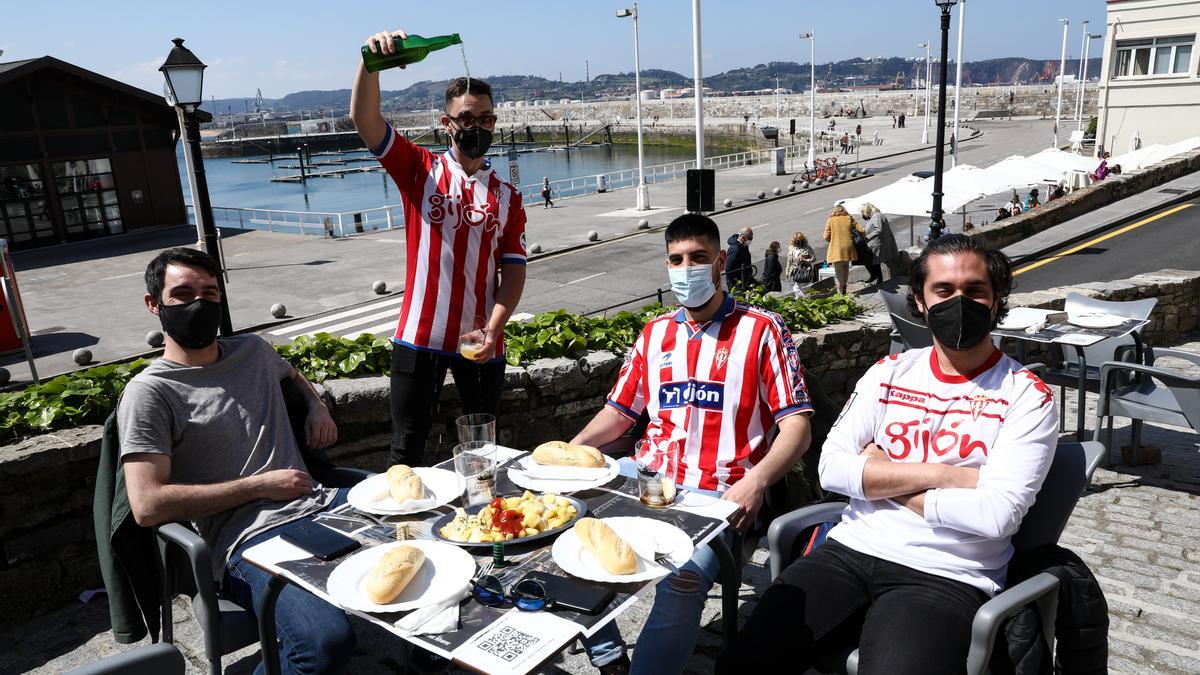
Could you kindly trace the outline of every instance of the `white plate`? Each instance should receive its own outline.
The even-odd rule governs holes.
[[[1087,328],[1099,329],[1115,327],[1120,325],[1126,321],[1126,318],[1105,314],[1078,314],[1068,318],[1069,323],[1076,326]]]
[[[620,469],[618,462],[611,457],[605,456],[606,467],[594,469],[593,478],[558,478],[554,479],[529,477],[518,469],[509,468],[507,473],[510,480],[519,487],[536,492],[548,492],[559,493],[575,491],[604,485],[619,475]],[[518,466],[525,466],[527,462],[532,463],[532,458],[528,456],[519,461]]]
[[[614,517],[600,519],[633,547],[637,557],[637,571],[626,575],[616,575],[609,573],[593,555],[584,548],[573,528],[562,533],[556,540],[552,548],[552,557],[559,567],[570,574],[588,580],[611,583],[621,583],[651,580],[667,574],[670,570],[652,561],[655,550],[665,552],[676,566],[683,566],[694,554],[694,546],[690,537],[678,527],[655,519],[642,517]]]
[[[432,509],[448,503],[461,496],[465,488],[464,480],[454,472],[448,470],[430,467],[413,467],[413,471],[421,478],[426,490],[425,499],[417,501],[398,504],[388,495],[386,474],[376,474],[361,481],[350,489],[347,499],[348,503],[358,510],[381,515],[403,515]],[[387,495],[380,499],[376,499],[382,495]]]
[[[1033,308],[1015,307],[1010,309],[1004,320],[996,328],[1006,330],[1023,330],[1036,323],[1040,322],[1044,322],[1047,316],[1051,312]]]
[[[474,574],[476,566],[473,558],[461,548],[434,540],[413,540],[379,545],[355,554],[338,565],[329,576],[326,591],[342,607],[370,612],[390,612],[411,610],[440,603],[463,591]],[[374,604],[365,594],[366,582],[377,563],[388,551],[400,545],[409,545],[424,551],[426,558],[417,574],[393,602],[385,605]]]

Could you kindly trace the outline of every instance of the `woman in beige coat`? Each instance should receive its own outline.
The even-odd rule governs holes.
[[[837,293],[846,294],[850,266],[852,261],[857,260],[857,254],[851,232],[852,228],[865,236],[865,232],[862,226],[854,220],[841,204],[835,206],[826,223],[824,231],[824,239],[829,243],[826,255],[826,259],[834,269],[836,279]]]

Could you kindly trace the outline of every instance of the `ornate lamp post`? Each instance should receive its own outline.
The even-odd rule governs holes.
[[[221,296],[222,314],[220,332],[222,336],[233,335],[217,234],[213,218],[200,144],[199,123],[196,112],[203,99],[202,94],[203,71],[206,67],[189,49],[183,46],[184,39],[175,38],[173,48],[159,70],[165,75],[165,95],[168,103],[176,108],[185,144],[185,153],[190,159],[192,192],[194,211],[204,248],[217,262],[218,268],[217,281]]]

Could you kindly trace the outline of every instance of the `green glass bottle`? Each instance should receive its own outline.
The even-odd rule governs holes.
[[[456,34],[427,38],[417,35],[411,35],[403,39],[397,37],[393,39],[395,50],[394,54],[377,53],[372,51],[369,46],[365,45],[361,48],[363,62],[368,72],[377,72],[386,69],[419,62],[426,58],[430,52],[446,48],[453,45],[462,44],[461,38]]]

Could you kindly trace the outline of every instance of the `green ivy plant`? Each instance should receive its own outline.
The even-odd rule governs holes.
[[[149,363],[140,358],[130,362],[93,367],[86,370],[61,375],[39,385],[33,385],[17,392],[0,393],[0,439],[19,437],[87,424],[101,424],[115,407],[127,382]]]
[[[321,382],[327,379],[348,378],[389,373],[391,359],[391,345],[389,340],[365,332],[354,339],[335,336],[322,332],[297,338],[289,344],[275,346],[276,352],[312,382]]]

